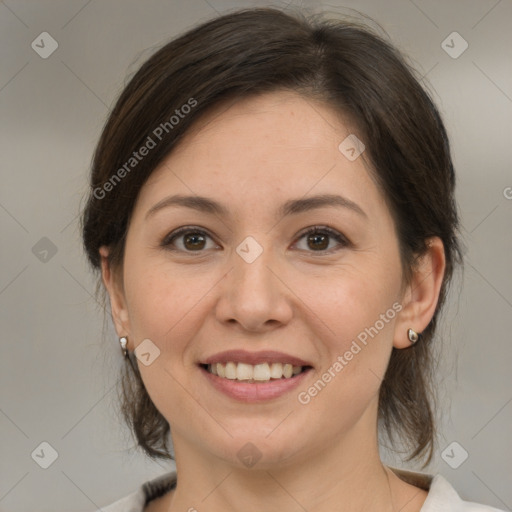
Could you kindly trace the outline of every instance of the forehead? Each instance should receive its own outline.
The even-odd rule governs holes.
[[[355,202],[363,203],[370,212],[386,206],[369,174],[363,156],[351,162],[340,150],[339,145],[353,130],[350,124],[329,106],[311,100],[293,92],[280,91],[220,104],[203,116],[193,125],[177,147],[152,174],[141,191],[140,202],[147,208],[170,193],[182,193],[214,196],[239,205],[281,203],[287,199],[322,193],[343,193]]]
[[[308,153],[324,151],[332,154],[332,148],[350,133],[347,122],[342,120],[341,116],[326,105],[316,102],[294,92],[286,91],[277,91],[241,99],[224,101],[210,110],[194,124],[172,153],[177,159],[183,152],[188,154],[202,152],[202,147],[207,145],[208,149],[215,147],[223,150],[210,155],[216,160],[233,155],[240,156],[242,150],[248,151],[252,161],[256,158],[270,157],[279,159],[284,153],[288,161],[292,156],[289,152],[297,151],[303,156]]]

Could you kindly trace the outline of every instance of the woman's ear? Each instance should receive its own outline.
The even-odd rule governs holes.
[[[411,343],[408,337],[408,330],[412,329],[419,334],[428,326],[434,314],[437,305],[446,266],[444,247],[442,240],[438,237],[432,237],[427,241],[428,251],[419,258],[417,264],[413,270],[413,275],[411,281],[407,286],[402,301],[402,309],[395,324],[395,329],[393,347],[400,349],[409,347]]]
[[[129,317],[124,293],[124,289],[121,276],[111,268],[108,257],[109,253],[109,248],[103,245],[99,250],[101,261],[101,267],[102,279],[109,295],[113,322],[117,333],[119,337],[131,335],[130,328]]]

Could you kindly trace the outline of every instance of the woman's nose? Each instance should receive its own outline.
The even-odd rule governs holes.
[[[233,255],[232,265],[224,280],[221,290],[221,296],[217,305],[217,317],[221,322],[237,323],[247,331],[260,331],[278,327],[289,322],[292,315],[291,292],[285,283],[281,265],[275,253],[271,247],[266,248],[263,244],[259,244],[253,237],[248,237],[245,241],[239,245]]]

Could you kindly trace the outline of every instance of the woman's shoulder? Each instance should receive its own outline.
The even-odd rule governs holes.
[[[394,472],[402,479],[407,482],[428,491],[427,497],[420,511],[423,512],[505,512],[500,509],[470,501],[463,500],[451,484],[440,474],[432,475],[393,468],[389,468]]]
[[[458,512],[505,512],[500,509],[470,501],[464,501],[450,483],[441,475],[438,474],[433,477],[428,495],[421,512],[434,512],[450,510]]]
[[[100,509],[104,512],[143,512],[145,507],[148,502],[161,496],[175,485],[176,479],[176,471],[172,471],[145,482],[137,488],[137,490],[107,506]]]

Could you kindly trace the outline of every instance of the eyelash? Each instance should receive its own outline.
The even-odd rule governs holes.
[[[322,254],[331,254],[343,248],[350,247],[352,244],[347,238],[337,231],[325,226],[313,226],[300,234],[298,237],[299,240],[309,235],[316,234],[325,234],[334,239],[342,246],[334,249],[314,251],[305,251],[308,252]],[[181,236],[189,233],[202,235],[213,239],[210,234],[202,229],[191,226],[186,226],[176,230],[165,237],[161,244],[161,246],[168,250],[184,252],[188,254],[199,253],[204,253],[205,250],[192,251],[170,248],[173,242]]]

